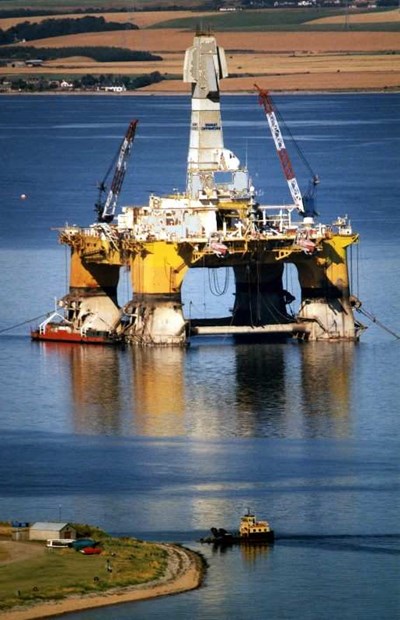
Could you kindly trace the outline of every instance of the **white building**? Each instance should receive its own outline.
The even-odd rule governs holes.
[[[112,92],[119,93],[124,92],[126,91],[126,87],[124,85],[120,86],[117,85],[113,86],[103,86],[99,89],[106,91],[104,92]]]
[[[69,539],[74,540],[76,537],[76,531],[69,523],[51,522],[36,522],[29,527],[29,540],[65,539]]]

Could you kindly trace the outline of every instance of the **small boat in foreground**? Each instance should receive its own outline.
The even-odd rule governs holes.
[[[31,330],[31,339],[35,341],[47,341],[73,343],[100,344],[110,344],[115,345],[118,341],[118,337],[110,331],[103,331],[87,328],[76,329],[73,323],[57,312],[54,312],[35,329]]]
[[[274,532],[267,521],[257,521],[256,516],[248,510],[247,514],[241,517],[239,531],[231,532],[224,529],[212,527],[211,530],[212,536],[201,539],[201,543],[209,543],[217,545],[247,544],[266,543],[270,543],[274,542]]]

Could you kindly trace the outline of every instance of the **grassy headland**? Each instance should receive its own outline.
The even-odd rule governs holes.
[[[197,587],[201,581],[201,562],[192,552],[173,545],[145,542],[131,538],[120,538],[112,537],[98,530],[92,530],[92,535],[99,543],[102,550],[102,554],[87,556],[70,548],[47,549],[44,541],[32,542],[16,542],[5,539],[4,532],[0,544],[0,565],[7,568],[0,572],[0,590],[2,594],[0,605],[0,615],[23,612],[27,618],[44,617],[41,605],[50,602],[55,606],[53,614],[59,613],[61,608],[76,609],[90,607],[97,594],[96,605],[110,604],[120,601],[123,594],[133,599],[150,597],[159,593],[155,588],[165,585],[161,595],[175,590],[175,581],[196,564],[197,577],[185,586],[179,586],[178,591]],[[118,599],[109,599],[113,593]],[[100,598],[107,593],[107,599]]]

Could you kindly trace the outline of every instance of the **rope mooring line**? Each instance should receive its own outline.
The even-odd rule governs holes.
[[[22,322],[0,330],[0,334],[4,332],[12,330],[16,328],[24,325],[31,322],[36,321],[47,316],[50,313],[46,313],[32,318]]]
[[[361,307],[356,306],[356,310],[360,313],[367,317],[368,319],[377,325],[397,339],[400,340],[400,335],[395,332],[386,326],[382,323],[371,313]]]

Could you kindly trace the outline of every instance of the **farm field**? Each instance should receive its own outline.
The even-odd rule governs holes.
[[[154,11],[138,12],[134,11],[120,12],[92,13],[88,11],[87,13],[62,13],[57,15],[58,19],[69,18],[76,19],[88,15],[94,15],[98,17],[104,17],[105,21],[116,22],[124,22],[133,23],[142,28],[148,28],[160,22],[164,22],[171,18],[171,11]],[[39,23],[50,18],[56,18],[53,16],[40,15],[42,16],[24,17],[0,18],[0,28],[4,30],[10,28],[16,24],[28,21],[32,23]],[[193,12],[189,11],[173,11],[174,18],[179,19],[193,17]],[[205,12],[207,13],[195,13],[201,18],[214,13]]]
[[[376,11],[365,13],[353,10],[310,8],[297,8],[295,9],[274,9],[252,10],[228,13],[213,13],[203,17],[204,23],[216,32],[225,31],[249,31],[253,32],[268,31],[335,30],[348,29],[350,21],[354,30],[391,30],[398,31],[400,27],[400,21],[395,11]],[[199,18],[196,12],[187,17],[178,18],[172,13],[166,21],[161,21],[150,27],[163,28],[195,29],[199,22]],[[357,19],[363,15],[367,15],[368,20]]]
[[[355,23],[371,24],[388,23],[390,22],[400,24],[400,13],[398,9],[393,9],[395,10],[367,13],[362,13],[350,10],[348,13],[348,21],[350,24]],[[335,15],[313,20],[313,24],[336,24],[343,23],[344,19],[343,15]]]
[[[150,28],[170,22],[172,15],[174,22],[184,19],[196,20],[215,19],[222,19],[226,24],[230,17],[221,17],[221,13],[207,11],[207,12],[177,11],[147,11],[143,12],[133,11],[120,12],[92,13],[88,11],[87,13],[59,13],[56,18],[79,18],[89,14],[101,17],[110,22],[121,22],[134,23],[140,28]],[[346,17],[345,13],[329,15],[324,17],[314,17],[309,20],[307,12],[302,12],[303,18],[299,18],[299,12],[295,16],[295,22],[311,26],[320,24],[331,25],[344,25],[347,19],[347,24],[383,24],[388,23],[400,25],[400,12],[396,10],[365,13],[357,11],[349,11]],[[0,18],[0,28],[4,30],[27,20],[32,23],[39,23],[52,16],[41,15],[30,17],[16,17]],[[258,17],[256,21],[260,24],[259,15],[265,16],[261,23],[264,24],[269,21],[276,11],[256,11]],[[250,23],[251,28],[255,25]]]
[[[354,30],[350,28],[310,31],[292,29],[287,31],[259,30],[248,31],[249,18],[245,18],[244,29],[216,31],[217,41],[227,52],[230,77],[222,82],[221,89],[226,92],[252,92],[254,81],[262,81],[263,86],[272,90],[297,91],[388,89],[393,90],[400,88],[400,39],[397,31],[383,30]],[[185,26],[187,17],[198,20],[211,17],[220,19],[222,15],[184,11],[173,12],[174,23],[183,23],[182,28],[165,28],[165,18],[171,18],[171,11],[154,12],[104,13],[104,18],[110,21],[130,22],[138,25],[140,29],[90,33],[48,38],[20,43],[21,47],[35,45],[40,55],[40,48],[89,47],[102,46],[123,48],[135,51],[147,51],[162,56],[162,60],[149,62],[99,62],[71,53],[71,57],[46,61],[41,68],[0,66],[0,76],[64,76],[68,79],[84,74],[137,75],[157,71],[166,79],[140,90],[148,93],[188,92],[188,85],[182,83],[183,53],[193,43],[193,29]],[[350,15],[349,21],[360,20],[365,26],[392,23],[396,28],[399,21],[398,10]],[[330,13],[320,22],[332,23],[335,28],[343,22],[344,15],[334,15]],[[272,11],[244,11],[234,16],[236,20],[247,13],[267,15]],[[296,13],[300,22],[305,11],[275,11],[282,14]],[[0,28],[11,27],[13,21],[9,19],[0,21]],[[31,20],[44,20],[44,15]]]

